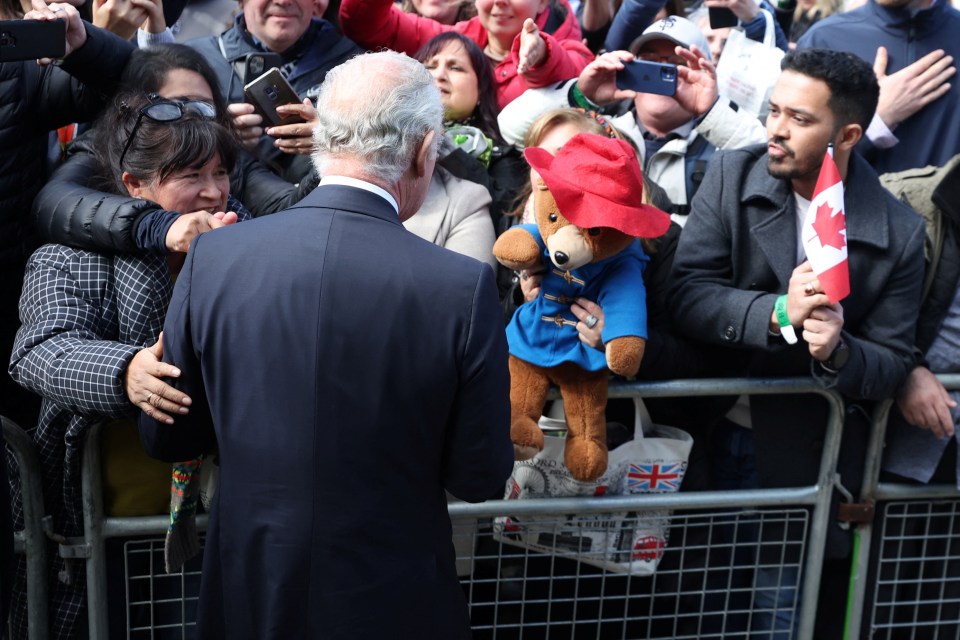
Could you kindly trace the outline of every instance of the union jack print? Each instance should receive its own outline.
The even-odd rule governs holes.
[[[627,480],[627,491],[678,491],[682,480],[684,468],[683,463],[674,463],[672,464],[630,464]]]

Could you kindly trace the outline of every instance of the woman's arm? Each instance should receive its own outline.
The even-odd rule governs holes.
[[[404,12],[390,0],[342,0],[339,16],[344,35],[363,47],[370,50],[384,47],[410,55],[414,55],[420,47],[435,35],[452,29],[433,20]]]
[[[527,88],[538,88],[579,76],[580,72],[595,58],[589,49],[579,40],[567,39],[558,39],[549,34],[541,32],[540,36],[543,40],[546,53],[537,64],[523,71],[522,76]],[[517,36],[514,42],[511,54],[519,63],[521,48],[521,36]]]
[[[93,154],[91,133],[87,133],[72,144],[70,156],[54,173],[34,201],[33,211],[41,236],[50,241],[108,254],[145,251],[163,254],[169,251],[184,251],[196,234],[220,225],[207,214],[188,212],[192,220],[178,212],[164,210],[155,202],[100,191],[92,186],[98,181],[99,165]],[[241,151],[231,177],[231,192],[257,215],[272,213],[288,207],[309,193],[319,181],[315,172],[311,172],[299,185],[292,185],[271,172],[247,152]]]
[[[160,206],[150,201],[106,193],[91,186],[99,177],[100,166],[92,151],[92,132],[87,132],[73,143],[69,157],[52,175],[34,201],[33,211],[41,236],[47,240],[89,250],[112,253],[133,252],[143,249],[166,251],[165,247],[145,247],[137,244],[137,230],[146,215],[163,211]]]
[[[109,259],[58,245],[47,245],[36,251],[28,262],[20,306],[22,326],[17,334],[9,367],[10,376],[23,387],[71,411],[113,417],[129,416],[135,408],[128,401],[123,382],[127,366],[140,347],[101,338],[109,325],[104,313],[100,284],[109,282]]]

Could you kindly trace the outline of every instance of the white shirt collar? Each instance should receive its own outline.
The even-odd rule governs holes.
[[[391,194],[382,188],[366,181],[351,177],[343,176],[325,176],[320,181],[319,185],[337,185],[353,187],[365,190],[380,196],[388,202],[399,216],[399,208],[396,200]]]

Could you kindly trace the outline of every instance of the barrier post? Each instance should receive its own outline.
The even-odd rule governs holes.
[[[22,533],[26,558],[27,578],[28,632],[30,638],[47,639],[49,626],[46,551],[47,539],[43,523],[44,511],[40,465],[33,440],[24,430],[8,418],[0,416],[4,438],[14,453],[19,465],[20,482],[24,528]]]
[[[106,575],[106,560],[105,541],[102,530],[104,518],[100,442],[101,422],[91,426],[84,443],[81,475],[84,530],[84,539],[88,549],[86,565],[88,624],[90,640],[108,640],[108,605]]]
[[[894,400],[890,399],[877,405],[872,416],[871,433],[867,454],[861,501],[876,504],[875,513],[879,514],[882,508],[880,503],[892,500],[904,500],[945,499],[960,500],[960,494],[955,486],[928,485],[924,486],[900,485],[880,483],[880,475],[888,421]],[[861,636],[863,630],[867,589],[872,585],[866,584],[871,567],[875,521],[859,525],[858,533],[860,537],[858,553],[854,559],[855,578],[844,637],[855,640]],[[947,390],[960,390],[960,374],[936,376]],[[947,558],[936,559],[945,563]]]

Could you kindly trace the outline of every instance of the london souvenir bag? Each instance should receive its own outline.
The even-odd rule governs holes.
[[[504,500],[523,500],[565,497],[606,496],[673,493],[679,490],[685,473],[693,440],[689,434],[677,428],[652,424],[640,399],[636,400],[634,438],[609,452],[608,469],[595,482],[579,482],[571,476],[564,463],[564,438],[546,435],[544,450],[530,460],[516,462],[505,492]],[[666,510],[644,510],[552,515],[514,515],[495,518],[494,537],[500,542],[571,559],[614,572],[647,575],[653,574],[667,545],[670,512]],[[549,435],[550,430],[562,431],[564,422],[543,417],[541,425]]]

